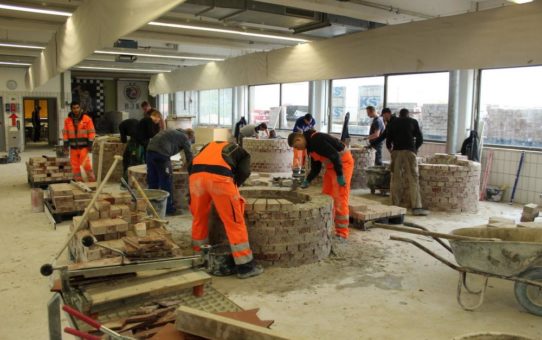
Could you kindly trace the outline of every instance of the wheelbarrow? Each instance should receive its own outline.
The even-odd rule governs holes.
[[[390,179],[391,177],[389,168],[386,166],[372,166],[365,169],[367,177],[367,185],[370,189],[371,194],[375,194],[376,190],[379,190],[381,195],[385,195],[389,192],[390,188]]]
[[[380,228],[432,237],[455,257],[456,264],[435,253],[419,243],[412,239],[394,236],[390,236],[391,240],[406,242],[412,244],[451,268],[459,272],[459,278],[457,288],[457,301],[464,310],[473,311],[482,305],[489,277],[515,281],[514,291],[517,302],[530,313],[542,317],[542,229],[536,228],[500,228],[486,227],[464,228],[454,230],[449,234],[432,232],[421,226],[411,223],[406,223],[402,226],[374,223],[370,228]],[[467,274],[474,274],[482,276],[484,280],[482,288],[476,291],[467,286]],[[476,304],[467,307],[462,298],[463,288],[470,294],[478,295],[478,300]],[[445,243],[442,239],[448,239],[449,245]]]

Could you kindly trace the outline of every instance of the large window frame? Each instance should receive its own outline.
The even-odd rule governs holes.
[[[220,89],[202,90],[197,92],[198,101],[197,108],[197,125],[206,126],[226,127],[229,128],[233,126],[234,112],[234,92],[233,88],[228,88],[224,89]],[[216,120],[211,120],[211,112],[203,113],[202,104],[208,105],[202,98],[202,95],[216,95]],[[208,120],[202,116],[206,114],[210,115]]]

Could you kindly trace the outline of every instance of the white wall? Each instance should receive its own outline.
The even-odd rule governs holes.
[[[61,77],[59,76],[52,79],[45,84],[31,91],[28,90],[25,84],[25,68],[8,68],[2,67],[0,70],[0,97],[2,97],[4,105],[1,109],[2,114],[4,114],[6,125],[4,128],[6,143],[7,146],[7,132],[10,121],[8,117],[11,113],[5,113],[5,103],[14,103],[19,104],[20,112],[17,112],[22,125],[23,117],[23,97],[48,97],[57,99],[57,107],[60,117],[58,117],[59,125],[61,125],[65,117],[62,113],[61,92]],[[64,73],[64,91],[65,101],[71,101],[71,75],[69,71]],[[7,81],[14,80],[17,84],[17,88],[13,90],[7,89]],[[24,129],[20,130],[21,141],[24,141]],[[24,149],[24,142],[21,148]]]

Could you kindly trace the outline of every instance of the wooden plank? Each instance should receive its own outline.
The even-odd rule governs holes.
[[[184,332],[210,339],[235,340],[249,339],[252,340],[271,340],[288,339],[282,336],[277,333],[266,328],[253,325],[249,323],[239,321],[229,318],[206,312],[185,306],[180,306],[177,311],[176,329]]]
[[[139,279],[131,279],[114,284],[110,283],[99,287],[90,287],[84,291],[85,296],[90,300],[93,306],[112,301],[132,297],[148,295],[158,295],[167,292],[191,287],[209,282],[211,278],[208,274],[202,271],[191,270],[184,273],[171,273],[159,276]]]

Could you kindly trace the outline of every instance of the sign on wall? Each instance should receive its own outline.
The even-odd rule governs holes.
[[[119,80],[117,83],[117,107],[118,111],[128,112],[130,118],[134,118],[139,119],[143,117],[143,112],[141,108],[141,103],[144,101],[148,101],[148,82],[142,81]]]

